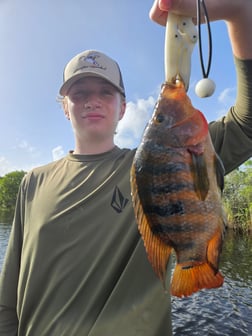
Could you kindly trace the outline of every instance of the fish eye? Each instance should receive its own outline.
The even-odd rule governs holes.
[[[162,123],[164,120],[165,119],[163,114],[159,114],[156,116],[156,120],[158,123]]]

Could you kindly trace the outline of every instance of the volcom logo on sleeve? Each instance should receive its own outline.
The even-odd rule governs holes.
[[[114,190],[112,198],[111,205],[117,213],[121,213],[127,204],[129,200],[123,196],[123,195],[118,187],[116,186]]]

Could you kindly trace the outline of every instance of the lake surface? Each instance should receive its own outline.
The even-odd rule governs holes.
[[[182,299],[172,298],[172,307],[174,335],[178,336],[185,335],[213,336],[218,335],[224,336],[228,335],[237,336],[244,335],[248,336],[252,335],[252,235],[236,235],[232,231],[227,233],[221,259],[220,269],[225,278],[224,284],[221,288],[201,291],[187,298]]]
[[[7,246],[10,232],[11,226],[8,224],[6,224],[0,223],[0,273],[1,271],[3,262],[5,253]]]
[[[174,336],[219,336],[248,336],[252,335],[252,235],[236,235],[232,231],[227,233],[221,259],[220,269],[225,277],[224,285],[218,289],[201,291],[195,294],[190,297],[181,299],[172,297],[172,315]],[[10,231],[10,225],[0,223],[0,270],[1,270]]]

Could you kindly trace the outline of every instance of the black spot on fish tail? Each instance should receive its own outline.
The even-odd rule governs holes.
[[[184,270],[186,270],[190,269],[194,267],[193,265],[189,265],[185,266],[180,267]]]
[[[177,201],[179,202],[169,204],[164,206],[154,205],[149,206],[147,205],[143,205],[144,211],[145,213],[152,214],[154,213],[155,214],[162,217],[165,217],[173,215],[181,215],[185,213],[183,204],[181,201]]]

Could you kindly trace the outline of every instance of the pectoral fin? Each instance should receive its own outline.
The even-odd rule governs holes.
[[[201,154],[199,155],[192,152],[191,151],[192,159],[192,165],[191,170],[193,175],[195,190],[200,200],[205,200],[206,197],[209,190],[209,181],[208,177],[206,161],[203,155]]]
[[[223,191],[224,187],[224,181],[225,169],[221,159],[220,158],[216,153],[215,167],[216,169],[216,175],[217,183],[221,191]]]

